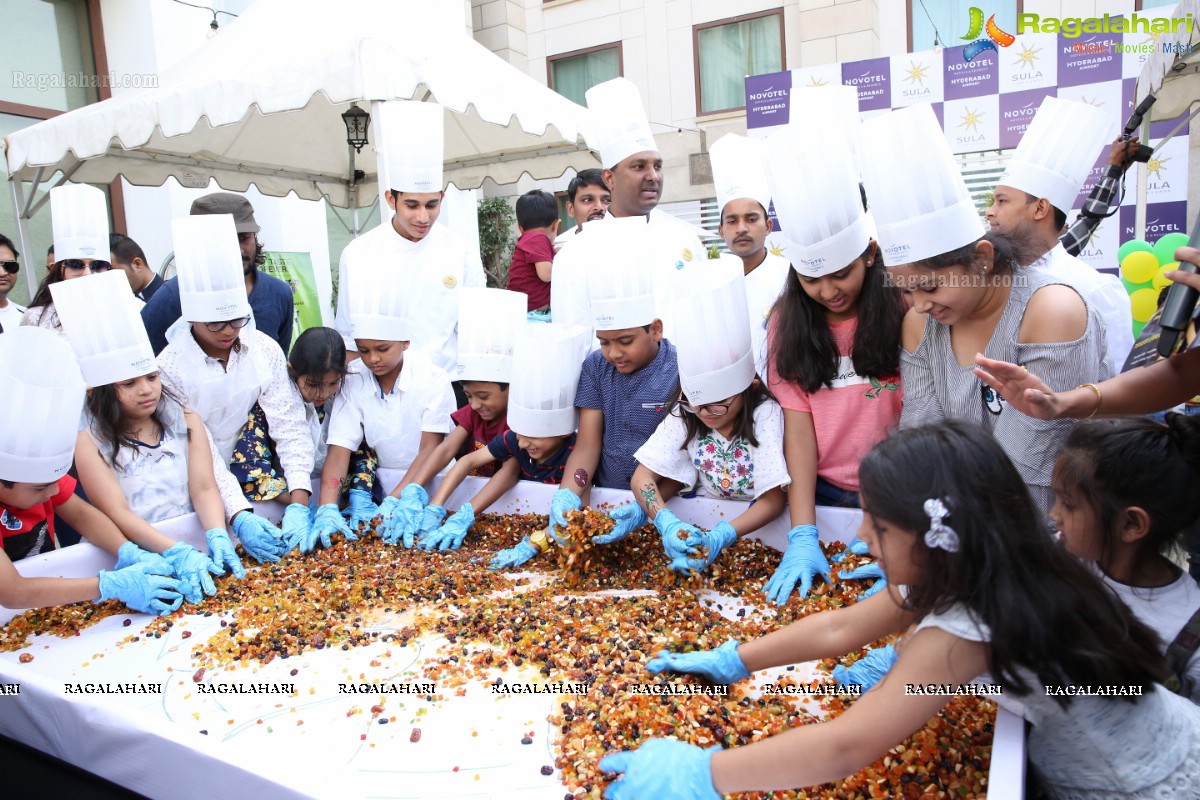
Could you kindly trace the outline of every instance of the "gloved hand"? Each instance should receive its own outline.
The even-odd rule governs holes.
[[[868,690],[881,680],[897,661],[897,657],[894,646],[890,644],[882,648],[869,649],[866,654],[848,668],[840,664],[834,667],[832,675],[838,686],[861,685],[864,692]]]
[[[530,541],[527,535],[522,541],[512,548],[500,551],[491,559],[487,566],[488,570],[499,570],[522,565],[537,556],[541,552]]]
[[[711,565],[723,549],[733,544],[737,539],[736,531],[729,522],[722,521],[709,531],[699,530],[696,536],[700,545],[707,549],[706,554],[702,557],[698,555],[688,556],[679,556],[673,559],[670,566],[672,570],[680,573],[699,572]]]
[[[848,554],[861,555],[866,555],[869,551],[868,545],[856,536],[855,536],[848,545],[845,551],[834,555],[831,560],[835,563],[841,563]]]
[[[700,542],[699,538],[700,530],[693,525],[683,522],[669,509],[664,508],[658,511],[654,520],[655,526],[660,533],[666,555],[673,562],[678,558],[686,558]],[[685,533],[684,538],[680,538],[679,533]]]
[[[439,528],[447,513],[446,509],[441,505],[430,504],[425,507],[419,530],[416,537],[417,545],[425,549],[424,544],[427,539],[437,535]]]
[[[556,543],[562,546],[564,542],[562,531],[567,527],[566,514],[571,511],[579,511],[582,506],[582,498],[569,490],[559,488],[552,497],[550,512],[550,524],[548,531]]]
[[[468,531],[475,521],[475,515],[471,503],[464,503],[456,513],[437,531],[424,538],[421,544],[422,549],[429,551],[434,550],[444,551],[448,550],[457,550],[461,545]]]
[[[284,513],[282,523],[282,532],[287,554],[303,546],[309,534],[315,511],[308,505],[294,503],[288,505]]]
[[[636,750],[617,753],[604,757],[598,765],[603,772],[624,773],[622,777],[607,788],[604,794],[605,800],[653,800],[668,797],[678,800],[720,800],[721,795],[713,788],[711,762],[714,752],[723,749],[719,746],[705,749],[673,739],[651,739]]]
[[[730,640],[715,650],[678,653],[662,650],[646,664],[647,671],[654,675],[666,670],[700,675],[715,684],[732,684],[748,678],[750,674],[737,653],[738,641]]]
[[[287,551],[287,546],[282,537],[282,531],[267,520],[249,511],[236,514],[232,525],[246,553],[260,563],[278,562]]]
[[[118,549],[118,558],[114,569],[119,570],[135,564],[144,563],[151,567],[153,572],[164,575],[172,575],[175,571],[162,555],[144,550],[132,542],[127,542]]]
[[[412,549],[416,534],[423,520],[423,510],[429,498],[424,488],[417,484],[410,484],[403,489],[399,498],[388,496],[379,507],[379,513],[383,518],[379,527],[385,542],[392,544],[402,541],[406,548]]]
[[[360,522],[368,525],[379,512],[379,507],[372,501],[371,492],[361,489],[350,489],[349,494],[349,501],[346,511],[350,528],[357,531],[357,527]]]
[[[645,513],[635,501],[620,506],[610,511],[608,515],[616,522],[615,527],[611,533],[593,537],[593,543],[603,545],[609,544],[624,538],[633,531],[647,524],[647,517]]]
[[[877,579],[871,586],[859,599],[865,599],[877,593],[887,586],[887,580],[878,561],[861,565],[855,569],[840,573],[839,579],[844,580],[867,579]]]
[[[301,545],[301,552],[306,554],[311,552],[315,549],[318,539],[324,548],[332,547],[332,534],[339,533],[351,541],[357,540],[357,535],[352,532],[341,515],[336,503],[329,503],[318,508],[316,516]]]
[[[163,552],[163,557],[168,561],[180,583],[182,593],[186,601],[193,604],[202,602],[205,595],[211,596],[216,594],[216,588],[211,575],[221,575],[224,570],[216,565],[213,561],[190,545],[179,542]]]
[[[819,575],[828,582],[830,578],[830,566],[820,547],[817,526],[811,525],[797,525],[788,533],[789,545],[778,568],[764,587],[764,593],[768,600],[780,605],[786,603],[796,583],[800,583],[800,598],[806,597],[812,586],[813,579]]]
[[[240,560],[237,556],[234,546],[227,532],[221,528],[216,528],[206,532],[206,538],[209,545],[210,557],[217,566],[230,572],[236,579],[243,579],[245,575],[245,570]]]
[[[118,599],[130,608],[147,613],[165,615],[177,609],[183,603],[182,588],[179,581],[156,572],[154,567],[141,562],[118,570],[99,572],[100,600]]]

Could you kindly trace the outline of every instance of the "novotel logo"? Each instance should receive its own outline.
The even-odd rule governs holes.
[[[1030,104],[1025,107],[1009,111],[1005,111],[1002,115],[1006,118],[1023,117],[1035,115],[1036,110],[1032,108],[1032,104]]]
[[[144,357],[131,363],[131,367],[138,369],[143,369],[150,366],[154,363],[154,359],[151,357]]]
[[[786,97],[788,93],[787,90],[777,89],[773,87],[769,87],[765,89],[754,93],[749,96],[751,100],[759,100]]]
[[[876,83],[885,82],[886,80],[885,76],[877,74],[873,75],[868,73],[863,73],[863,76],[848,78],[847,83],[851,85],[858,85],[870,83]]]

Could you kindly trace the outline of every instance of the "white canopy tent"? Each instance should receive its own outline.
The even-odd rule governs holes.
[[[1160,148],[1200,112],[1200,11],[1200,0],[1181,0],[1170,15],[1173,19],[1191,17],[1192,28],[1161,34],[1158,49],[1149,55],[1137,80],[1134,103],[1136,108],[1149,94],[1157,98],[1142,121],[1141,140],[1149,142],[1149,122],[1174,119],[1184,114],[1189,115],[1156,146]],[[1145,239],[1148,170],[1143,164],[1138,167],[1135,237]]]
[[[542,85],[473,40],[466,32],[461,3],[406,0],[347,0],[334,6],[322,0],[260,0],[193,54],[160,75],[158,88],[133,90],[22,129],[3,139],[22,250],[28,250],[25,222],[46,203],[36,190],[58,171],[63,180],[104,185],[120,175],[135,186],[161,186],[170,176],[186,187],[207,187],[211,179],[228,191],[245,191],[252,183],[264,195],[321,199],[341,208],[357,208],[361,195],[373,202],[378,192],[376,158],[372,145],[354,157],[341,116],[355,102],[364,104],[394,99],[434,100],[446,107],[445,179],[460,189],[477,188],[487,177],[500,184],[512,183],[526,173],[536,178],[560,177],[566,170],[599,166],[582,141],[586,110]],[[355,167],[365,175],[352,181]]]

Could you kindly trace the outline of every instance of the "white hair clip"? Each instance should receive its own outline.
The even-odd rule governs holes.
[[[925,544],[929,547],[942,549],[948,552],[955,552],[959,551],[960,541],[957,532],[952,528],[944,523],[944,519],[950,514],[943,500],[936,498],[926,499],[923,506],[925,514],[930,517],[930,528],[924,535]]]

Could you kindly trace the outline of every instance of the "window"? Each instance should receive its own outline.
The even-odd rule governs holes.
[[[909,0],[909,52],[918,52],[932,49],[938,44],[944,47],[961,46],[969,43],[963,37],[970,32],[972,4],[954,0]],[[1017,15],[1023,11],[1023,0],[1019,0],[1015,3],[999,3],[984,7],[989,17],[994,13],[996,24],[1004,31],[1016,34]],[[987,36],[981,32],[977,38]]]
[[[697,113],[702,114],[745,108],[745,76],[777,72],[784,70],[782,9],[771,11],[695,26],[693,32],[696,69]]]
[[[549,57],[548,62],[548,82],[551,89],[580,105],[586,105],[585,94],[591,87],[608,80],[621,76],[622,72],[621,44],[616,43]]]

